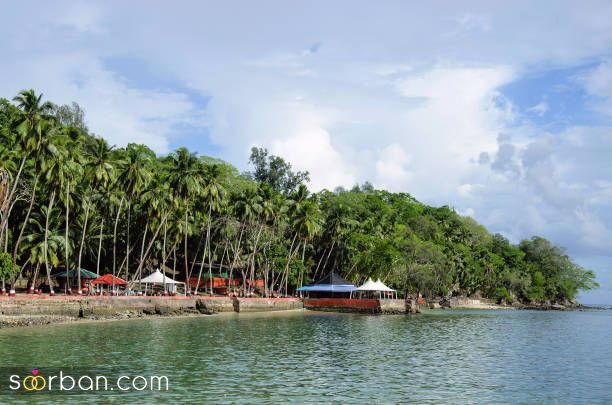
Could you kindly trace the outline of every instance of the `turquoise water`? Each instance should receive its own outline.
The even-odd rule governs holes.
[[[142,374],[167,375],[169,382],[168,392],[134,391],[122,392],[74,393],[0,394],[13,402],[37,399],[71,402],[163,402],[252,403],[256,402],[379,403],[417,402],[426,403],[612,403],[612,311],[570,312],[502,311],[437,311],[415,316],[372,316],[307,312],[300,312],[254,315],[229,315],[175,319],[151,319],[0,330],[0,355],[5,369],[38,367],[43,375],[55,369],[73,370],[73,374]]]

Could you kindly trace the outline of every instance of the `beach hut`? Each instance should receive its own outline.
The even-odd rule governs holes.
[[[139,280],[139,284],[144,284],[145,288],[145,295],[149,288],[153,291],[155,287],[162,286],[165,292],[174,293],[178,293],[178,287],[182,286],[185,293],[186,293],[185,283],[176,281],[169,277],[163,275],[159,269],[156,269],[153,273],[143,279]]]
[[[356,286],[343,278],[332,272],[319,280],[313,284],[304,286],[298,289],[300,295],[304,295],[310,298],[346,298],[350,297],[351,293],[356,290]]]
[[[351,297],[360,298],[389,298],[391,299],[396,298],[396,292],[392,289],[384,284],[380,279],[374,282],[371,278],[367,278],[369,279],[362,285],[352,292]]]

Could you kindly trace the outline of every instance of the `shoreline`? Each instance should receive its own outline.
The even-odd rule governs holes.
[[[302,301],[296,298],[249,298],[205,296],[191,297],[165,297],[161,296],[139,297],[58,296],[52,297],[18,296],[0,299],[0,329],[4,328],[90,321],[123,320],[157,317],[161,318],[185,316],[196,316],[217,314],[273,312],[287,311],[303,309]]]
[[[305,312],[305,309],[289,309],[285,310],[262,312],[247,312],[243,313],[231,312],[221,312],[212,314],[194,313],[173,314],[163,315],[156,314],[150,315],[141,314],[130,316],[123,316],[92,318],[81,318],[41,315],[0,315],[0,331],[12,329],[62,326],[73,325],[80,325],[98,323],[125,322],[130,321],[153,320],[190,319],[217,317],[235,317],[280,316]]]
[[[21,295],[14,297],[0,296],[0,329],[18,327],[41,326],[90,322],[100,322],[136,319],[156,319],[191,317],[198,317],[205,315],[290,312],[301,311],[305,309],[303,300],[294,297],[284,298],[246,298],[222,296],[127,296],[112,297],[108,296],[46,296]],[[489,299],[461,297],[453,297],[442,305],[436,302],[417,306],[415,313],[449,310],[551,310],[564,311],[598,309],[576,304],[569,306],[550,304],[528,305],[517,303],[510,305],[500,305]]]

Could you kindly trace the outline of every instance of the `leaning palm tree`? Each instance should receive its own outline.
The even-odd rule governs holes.
[[[8,210],[15,194],[21,176],[27,159],[38,151],[44,135],[46,133],[45,128],[51,119],[49,113],[53,105],[48,102],[42,102],[42,94],[37,96],[33,90],[23,90],[14,99],[22,113],[17,125],[15,132],[22,155],[18,170],[13,179],[9,192],[0,205],[0,212],[2,216],[0,223],[0,239],[1,241],[8,223]]]

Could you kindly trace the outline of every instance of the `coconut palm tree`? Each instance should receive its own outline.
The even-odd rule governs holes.
[[[120,164],[120,173],[117,179],[125,194],[125,198],[127,201],[127,222],[126,229],[127,233],[126,240],[126,254],[125,258],[126,268],[126,279],[129,272],[129,261],[132,248],[130,244],[130,235],[131,215],[132,205],[134,200],[139,194],[146,187],[152,176],[150,166],[153,154],[151,150],[142,145],[128,144]],[[123,202],[123,196],[118,209],[118,216]]]
[[[301,203],[300,209],[295,211],[291,224],[296,233],[302,240],[302,263],[305,258],[305,250],[309,241],[311,241],[321,232],[323,224],[323,218],[320,208],[315,199],[308,199]],[[299,283],[301,288],[303,278],[303,274],[299,274]],[[292,259],[289,258],[288,263]]]
[[[93,204],[91,208],[96,210],[99,215],[100,220],[97,225],[99,230],[96,266],[96,273],[100,275],[100,263],[102,248],[103,235],[107,218],[111,211],[112,200],[111,195],[111,184],[115,181],[116,167],[116,163],[113,156],[114,146],[109,146],[107,142],[101,138],[93,137],[84,143],[82,150],[86,163],[85,174],[85,182],[92,186],[86,190],[91,193],[88,197]]]
[[[37,96],[33,90],[23,90],[13,99],[21,110],[22,114],[17,125],[15,133],[16,134],[22,155],[18,170],[13,179],[12,185],[6,198],[1,202],[0,209],[2,216],[0,223],[0,240],[2,240],[8,221],[8,210],[12,201],[27,159],[38,151],[43,137],[46,132],[45,128],[52,118],[48,115],[51,110],[52,104],[48,102],[42,102],[42,94]]]
[[[69,235],[69,229],[71,208],[78,199],[86,200],[88,196],[78,191],[77,186],[82,180],[83,173],[82,166],[83,161],[78,145],[78,141],[72,139],[70,135],[74,135],[74,131],[70,131],[68,127],[64,137],[66,143],[63,147],[64,152],[63,154],[65,158],[63,163],[64,179],[64,193],[60,192],[60,199],[63,203],[65,208],[65,264],[67,272],[70,268],[70,254],[73,247]],[[78,294],[81,294],[81,284],[80,271],[78,271],[77,280],[78,284],[77,286]],[[84,200],[83,205],[87,207],[87,216],[89,213],[89,209],[90,205]],[[70,287],[70,279],[67,277],[67,286]]]
[[[207,225],[205,248],[205,252],[208,252],[209,260],[209,276],[210,288],[209,293],[213,295],[213,288],[212,267],[213,257],[211,253],[211,248],[210,244],[211,234],[212,214],[220,212],[225,195],[225,189],[221,182],[221,177],[222,173],[219,165],[214,164],[210,165],[205,165],[202,174],[202,185],[201,194],[204,199],[208,212],[206,221]],[[201,277],[202,267],[201,265],[195,290],[195,295],[197,293]]]
[[[57,196],[57,190],[62,190],[68,178],[68,165],[65,164],[66,158],[66,154],[62,143],[65,141],[62,134],[52,121],[44,121],[43,130],[45,134],[41,139],[39,150],[37,154],[38,167],[39,173],[36,175],[40,176],[49,195],[46,209],[45,230],[45,249],[48,250],[48,241],[50,221],[50,216],[53,211],[55,200]],[[54,294],[50,277],[51,267],[48,258],[48,253],[46,250],[45,255],[45,267],[50,288],[50,295]]]
[[[202,175],[201,164],[195,153],[191,153],[185,148],[179,148],[168,157],[168,181],[174,193],[177,202],[181,202],[184,216],[183,232],[184,264],[186,281],[189,289],[188,275],[189,273],[188,258],[188,238],[190,234],[189,217],[190,209],[196,198],[201,194],[202,188]]]

